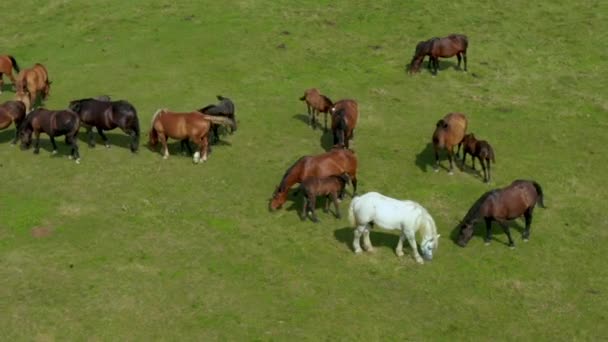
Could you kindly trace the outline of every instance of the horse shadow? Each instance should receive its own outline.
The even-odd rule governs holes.
[[[323,133],[320,138],[320,144],[321,146],[324,150],[328,151],[332,149],[334,145],[334,139],[333,134],[331,130],[326,130],[328,131],[323,131]]]
[[[495,241],[508,247],[508,238],[502,227],[498,223],[494,222],[492,224],[492,241]],[[486,234],[486,228],[484,220],[476,223],[474,226],[473,238],[479,238],[482,242],[485,238]],[[508,226],[511,230],[511,233],[515,241],[517,239],[513,235],[513,229],[521,235],[525,229],[518,220],[513,220],[508,222]],[[450,238],[454,244],[458,246],[457,242],[460,230],[460,224],[457,224],[452,230],[450,234]],[[497,240],[497,236],[500,236],[501,238]]]
[[[3,93],[7,91],[9,91],[13,93],[17,93],[16,92],[12,83],[7,83],[9,84],[4,83],[1,88],[0,91]]]
[[[121,148],[130,149],[130,145],[132,138],[126,134],[114,133],[104,131],[104,133],[108,139],[108,144],[112,147],[117,146]],[[81,131],[78,135],[79,146],[85,146],[89,149],[88,141],[88,137],[86,133]],[[94,131],[94,136],[95,147],[104,147],[104,142],[96,131]]]
[[[432,166],[434,163],[434,151],[433,144],[428,142],[421,152],[416,155],[416,159],[415,162],[419,169],[424,172],[427,172],[427,168],[428,166]]]
[[[0,132],[0,144],[11,142],[14,140],[16,132],[15,133],[16,128],[12,127],[10,128]],[[19,141],[16,142],[19,143]]]
[[[453,60],[443,59],[439,59],[439,64],[438,71],[443,71],[451,68],[455,70],[463,70],[463,68],[462,63],[460,69],[458,66],[457,62],[451,61]],[[425,61],[422,64],[420,70],[424,69],[428,73],[432,74],[431,70],[429,70],[428,65],[429,61],[425,57]],[[405,68],[406,72],[410,70],[412,65],[411,64],[406,64]]]
[[[309,125],[309,116],[305,114],[296,114],[292,116],[293,118],[298,120],[306,124],[307,125]]]
[[[392,250],[397,246],[399,239],[397,235],[379,231],[374,231],[373,228],[370,232],[370,239],[374,248],[379,247],[387,247]],[[352,245],[354,238],[354,232],[353,227],[344,227],[339,229],[334,230],[334,236],[336,240],[343,243],[352,251],[354,251]]]

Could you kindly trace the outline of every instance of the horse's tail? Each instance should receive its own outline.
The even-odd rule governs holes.
[[[156,146],[158,143],[158,133],[156,129],[154,128],[154,124],[158,116],[166,110],[167,109],[160,109],[155,112],[155,113],[152,118],[151,123],[151,128],[149,134],[149,144],[152,146]]]
[[[493,163],[495,164],[496,163],[495,158],[495,154],[493,149],[491,145],[489,144],[488,143],[489,156],[492,162]]]
[[[354,214],[354,207],[359,197],[357,196],[355,196],[352,200],[349,207],[349,212],[348,216],[349,222],[352,227],[354,227],[356,226],[356,222]]]
[[[544,204],[544,198],[543,191],[539,183],[532,181],[532,183],[538,195],[537,203],[543,208],[547,208],[546,207]]]
[[[204,114],[201,114],[205,119],[215,124],[217,124],[231,127],[234,132],[237,128],[235,120],[229,117],[220,116],[216,116]]]
[[[300,97],[299,100],[304,101],[306,100],[306,94],[303,95],[305,96]]]
[[[154,123],[159,115],[163,112],[167,110],[163,108],[164,109],[158,109],[154,114],[152,117],[151,122],[151,126],[154,126]]]
[[[14,57],[9,55],[8,57],[11,61],[14,69],[16,72],[20,72],[20,69],[17,63],[17,62]]]

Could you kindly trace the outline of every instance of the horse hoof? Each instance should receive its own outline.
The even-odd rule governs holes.
[[[104,146],[109,149],[111,146],[109,144],[105,144]]]
[[[524,242],[526,243],[530,240],[528,238],[524,238],[523,241]]]
[[[439,172],[439,170],[440,169],[436,168],[433,170],[435,173]]]
[[[57,150],[53,150],[51,154],[54,155],[55,155],[59,152]]]
[[[395,252],[398,257],[400,257],[404,256],[404,252],[402,251],[397,251]]]
[[[448,174],[449,175],[451,176],[455,174],[454,173],[453,171],[449,171]]]
[[[375,250],[374,248],[370,246],[371,247],[366,247],[366,251],[372,253],[376,252],[375,251]]]
[[[80,164],[80,158],[79,158],[75,160],[75,162],[76,164]]]
[[[484,242],[485,247],[486,246],[489,246],[490,244],[490,242]]]
[[[513,250],[515,249],[515,245],[509,245],[509,247],[512,251]]]
[[[361,254],[362,252],[362,250],[360,249],[355,249],[354,252],[356,254]]]
[[[168,155],[164,155],[163,158],[163,159],[167,160],[165,159],[168,159]]]
[[[416,261],[417,263],[423,265],[421,264],[425,264],[424,263],[423,259],[419,258],[421,259],[416,259]]]

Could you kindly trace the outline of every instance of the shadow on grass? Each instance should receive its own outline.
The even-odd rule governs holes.
[[[381,247],[386,247],[392,250],[394,250],[399,240],[399,236],[397,235],[380,231],[376,231],[372,229],[370,232],[370,239],[372,244],[374,248]],[[334,236],[336,240],[343,243],[352,251],[354,251],[352,247],[354,236],[354,232],[353,227],[345,227],[338,229],[334,230]],[[406,245],[403,247],[407,249]]]
[[[448,69],[453,69],[459,71],[464,71],[464,62],[461,63],[461,67],[459,69],[456,57],[454,57],[454,60],[439,59],[439,64],[438,71],[444,71]],[[420,68],[420,72],[424,71],[429,74],[433,74],[429,68],[429,58],[425,57],[426,63],[424,59]],[[406,72],[410,70],[412,64],[406,64],[405,68]]]
[[[327,130],[329,131],[324,131],[320,138],[320,144],[322,148],[326,151],[327,151],[331,150],[334,145],[334,141],[333,134],[331,130]]]
[[[496,222],[492,222],[492,241],[495,241],[508,247],[508,238],[502,227]],[[510,220],[508,224],[511,234],[516,245],[518,244],[518,241],[522,241],[521,236],[525,228],[518,220]],[[482,241],[485,239],[486,233],[486,228],[485,221],[481,220],[474,225],[474,231],[473,236],[471,240],[478,238]],[[456,242],[458,238],[460,230],[460,224],[457,224],[452,230],[450,234],[450,238],[454,244],[458,246]],[[500,236],[499,240],[496,236]],[[517,237],[521,237],[518,239]]]
[[[416,156],[415,162],[418,167],[421,171],[426,172],[430,169],[433,170],[434,158],[434,151],[432,143],[427,143],[423,150],[419,152]]]
[[[8,91],[9,92],[16,93],[16,92],[12,83],[7,83],[5,82],[2,86],[0,90],[3,93]],[[0,77],[2,77],[1,75]]]
[[[131,137],[125,134],[115,133],[104,131],[104,133],[108,139],[108,144],[112,147],[117,146],[121,148],[130,149]],[[80,131],[78,135],[79,146],[89,147],[88,144],[88,137],[85,131]],[[95,146],[105,148],[103,141],[98,133],[94,130],[93,138],[94,137]]]
[[[0,144],[9,143],[7,142],[12,142],[15,137],[16,132],[16,128],[12,127],[8,128],[6,130],[0,131]],[[19,144],[19,141],[16,143]]]

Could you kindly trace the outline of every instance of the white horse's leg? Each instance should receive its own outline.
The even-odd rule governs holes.
[[[403,242],[405,239],[405,234],[401,233],[398,243],[395,249],[395,252],[398,257],[400,257],[404,255],[403,250]]]
[[[365,230],[365,225],[360,225],[355,228],[354,233],[353,248],[355,253],[361,253],[362,251],[360,244],[360,238],[363,233]]]
[[[374,249],[371,243],[370,236],[370,229],[368,224],[363,234],[364,244],[365,251],[372,252],[374,251]]]
[[[406,234],[406,236],[410,245],[415,259],[417,263],[423,264],[424,262],[418,251],[414,233],[410,234]]]

